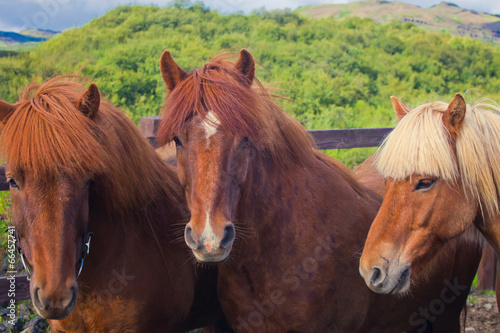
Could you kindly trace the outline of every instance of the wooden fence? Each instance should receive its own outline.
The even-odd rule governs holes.
[[[309,131],[315,140],[319,149],[344,149],[368,147],[377,147],[393,128],[362,128],[360,129],[317,130]],[[484,252],[489,254],[484,256],[479,270],[480,274],[478,285],[485,289],[494,289],[494,282],[496,278],[496,255],[486,251]],[[141,131],[153,146],[157,149],[156,134],[161,117],[157,116],[141,118],[139,127]],[[29,299],[29,282],[23,274],[16,277],[16,300],[22,300]],[[9,301],[8,293],[10,282],[7,277],[0,277],[0,303]],[[0,166],[0,191],[10,190],[6,182],[4,168]]]
[[[313,130],[309,131],[315,140],[319,149],[344,149],[370,147],[378,147],[386,135],[392,131],[392,128],[361,128],[359,129],[348,129],[326,130]],[[153,116],[151,117],[144,117],[140,119],[139,126],[141,131],[148,139],[153,146],[153,147],[157,147],[156,140],[156,134],[161,117],[159,116]]]

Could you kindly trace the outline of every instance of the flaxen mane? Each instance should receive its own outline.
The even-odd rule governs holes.
[[[388,136],[381,146],[376,164],[377,169],[381,172],[384,177],[400,180],[404,180],[413,175],[424,175],[440,178],[450,182],[459,181],[463,184],[465,191],[484,208],[490,213],[499,214],[500,178],[500,122],[499,107],[482,102],[467,106],[466,116],[457,138],[456,145],[456,154],[450,144],[449,136],[443,122],[442,117],[448,106],[447,103],[437,102],[422,105],[413,110],[403,117],[392,133]]]
[[[102,101],[95,119],[90,119],[76,108],[76,104],[86,89],[79,77],[56,77],[40,85],[32,83],[23,93],[16,105],[16,109],[4,125],[0,138],[0,149],[11,170],[15,170],[38,177],[49,179],[60,174],[76,179],[92,177],[99,189],[99,194],[111,210],[127,210],[143,207],[158,194],[170,196],[173,205],[181,201],[180,194],[173,181],[175,173],[164,164],[144,138],[138,129],[120,109]]]

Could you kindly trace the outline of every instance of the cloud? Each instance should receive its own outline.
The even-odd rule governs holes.
[[[0,31],[21,31],[23,27],[21,26],[12,25],[4,22],[0,21]]]
[[[83,25],[95,16],[93,10],[87,10],[82,6],[81,2],[72,2],[68,0],[34,0],[10,1],[0,0],[0,6],[2,10],[0,13],[0,21],[4,27],[14,27],[10,30],[18,31],[24,29],[33,29],[31,28],[62,30],[77,25]]]

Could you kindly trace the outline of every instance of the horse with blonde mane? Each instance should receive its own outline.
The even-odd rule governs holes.
[[[174,240],[179,236],[174,225],[185,220],[188,215],[184,198],[174,169],[163,162],[134,125],[121,110],[101,100],[97,86],[92,83],[87,91],[76,77],[57,77],[39,85],[33,84],[26,88],[18,102],[13,105],[0,100],[0,117],[3,127],[0,138],[2,153],[7,161],[6,174],[10,187],[13,223],[18,236],[21,254],[31,278],[30,293],[35,310],[49,321],[53,332],[161,332],[184,331],[213,323],[223,316],[215,294],[217,270],[196,268],[190,262],[185,247]]]
[[[418,309],[440,296],[447,285],[441,281],[454,279],[463,285],[471,286],[481,251],[475,253],[476,263],[456,265],[466,270],[455,270],[455,260],[450,260],[429,272],[430,279],[421,281],[412,294],[397,298],[373,293],[365,285],[358,272],[358,255],[381,202],[380,196],[364,188],[344,165],[315,149],[311,138],[302,126],[274,103],[271,95],[255,78],[255,61],[248,51],[242,50],[236,63],[230,62],[227,55],[217,56],[200,68],[187,73],[176,64],[167,50],[161,57],[161,73],[170,93],[164,105],[164,117],[159,127],[158,140],[164,143],[173,140],[177,146],[178,172],[191,213],[191,218],[185,229],[185,240],[198,262],[219,265],[218,294],[224,313],[234,330],[245,332],[459,332],[461,311],[468,293],[455,296],[438,317],[422,318]],[[427,283],[441,279],[440,283]]]
[[[500,185],[500,107],[482,102],[474,105],[467,104],[461,95],[457,94],[450,104],[439,102],[424,104],[412,110],[396,98],[392,97],[394,108],[401,121],[383,143],[376,162],[376,168],[386,179],[385,196],[379,212],[371,227],[360,262],[360,271],[371,289],[380,293],[405,293],[409,287],[410,279],[418,277],[419,272],[413,272],[413,267],[432,261],[442,248],[459,239],[481,246],[481,233],[499,254],[500,252],[499,193]]]

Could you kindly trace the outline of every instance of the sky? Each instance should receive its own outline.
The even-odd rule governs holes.
[[[134,3],[147,5],[154,4],[161,7],[169,4],[171,0],[47,0],[0,0],[0,31],[13,31],[18,32],[25,29],[47,29],[59,31],[76,26],[80,26],[101,15],[118,5],[125,5]],[[240,11],[247,13],[254,9],[264,7],[268,9],[282,9],[286,8],[295,9],[300,6],[323,4],[335,4],[353,2],[349,0],[230,0],[204,0],[205,5],[222,13],[228,13]],[[463,8],[500,15],[500,0],[457,0],[453,2]],[[405,2],[426,8],[438,4],[441,0],[406,0]]]

